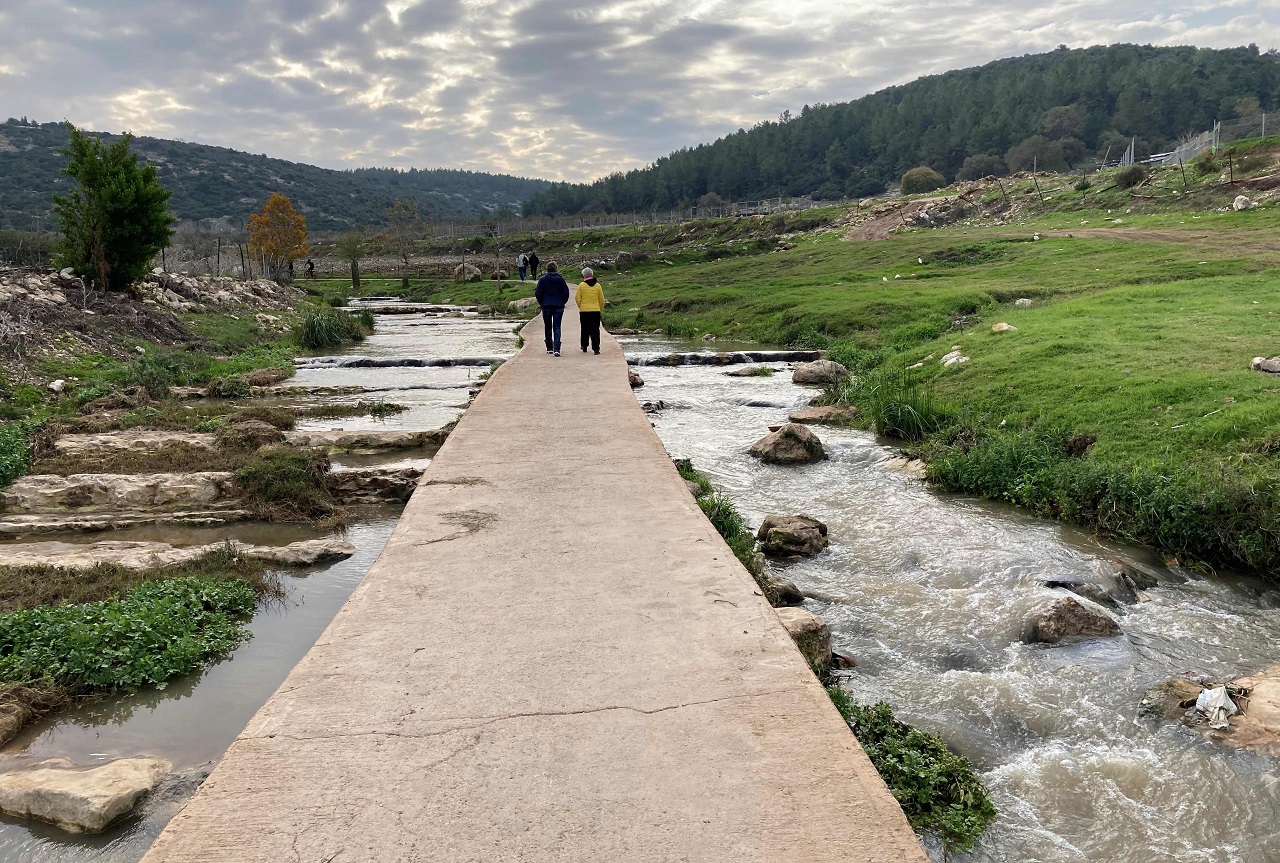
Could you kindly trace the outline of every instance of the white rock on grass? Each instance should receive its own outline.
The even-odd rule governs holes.
[[[1016,327],[1005,322],[1000,322],[993,325],[991,329],[993,333],[1013,332],[1017,330]]]
[[[47,822],[72,832],[101,832],[113,822],[126,815],[149,793],[172,768],[170,761],[152,756],[115,760],[95,767],[78,768],[65,759],[49,759],[30,768],[0,774],[0,810],[7,814]]]
[[[830,360],[818,360],[813,362],[803,364],[796,367],[792,377],[793,383],[799,385],[824,385],[837,382],[848,376],[849,372],[847,368],[841,364]]]

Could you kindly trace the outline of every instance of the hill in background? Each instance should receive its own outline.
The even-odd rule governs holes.
[[[422,218],[465,219],[505,210],[518,211],[522,201],[549,186],[546,181],[458,170],[403,170],[371,168],[343,171],[326,169],[213,146],[139,136],[132,145],[144,158],[158,165],[161,182],[172,191],[171,208],[180,221],[217,221],[236,229],[276,191],[287,194],[313,230],[335,230],[386,223],[384,210],[396,197],[417,199]],[[60,123],[37,124],[11,119],[0,126],[0,229],[54,228],[51,194],[68,188],[69,179],[59,172],[66,161],[58,152],[68,141],[67,127]],[[119,137],[94,132],[109,141]]]
[[[526,214],[642,211],[688,207],[707,194],[737,200],[809,195],[828,200],[880,193],[909,169],[924,164],[955,180],[970,157],[987,157],[970,164],[975,176],[1031,168],[1033,156],[1041,169],[1062,171],[1110,153],[1115,159],[1136,136],[1140,155],[1169,148],[1185,135],[1207,129],[1216,121],[1274,109],[1280,102],[1280,55],[1250,47],[1223,50],[1117,45],[1025,56],[923,78],[845,103],[811,106],[705,145],[674,152],[644,169],[615,174],[590,184],[555,184],[525,205]]]

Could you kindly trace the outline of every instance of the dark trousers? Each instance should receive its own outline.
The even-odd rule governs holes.
[[[531,263],[530,266],[531,273],[531,277],[535,280],[538,278],[538,274],[540,263]]]
[[[601,312],[580,312],[581,346],[583,353],[587,350],[588,344],[597,355],[600,351],[600,342]]]
[[[544,323],[544,333],[547,351],[559,351],[561,344],[561,327],[564,310],[564,306],[544,306],[541,310]]]

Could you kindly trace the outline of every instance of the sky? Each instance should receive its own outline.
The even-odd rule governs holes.
[[[1280,0],[1041,0],[858,0],[386,0],[2,0],[0,30],[11,49],[0,54],[0,116],[70,121],[83,128],[208,143],[326,167],[450,167],[577,182],[644,165],[680,147],[694,146],[809,104],[844,101],[925,75],[1023,54],[1117,42],[1169,45],[1280,47]]]

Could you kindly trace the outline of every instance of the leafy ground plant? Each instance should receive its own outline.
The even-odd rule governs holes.
[[[21,423],[0,423],[0,489],[6,486],[25,473],[30,462],[31,452],[26,429]]]
[[[897,800],[915,831],[937,833],[946,848],[962,851],[970,850],[985,829],[997,816],[986,788],[968,760],[951,752],[937,736],[911,727],[894,718],[890,705],[884,703],[868,706],[858,705],[842,687],[834,685],[827,688],[829,696]]]
[[[243,580],[221,581],[194,578],[144,583],[120,599],[89,603],[38,607],[0,615],[0,682],[84,692],[163,684],[172,677],[194,670],[211,656],[228,651],[247,637],[239,620],[253,613],[258,598],[252,586]]]

